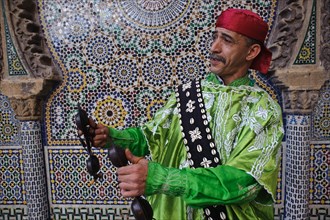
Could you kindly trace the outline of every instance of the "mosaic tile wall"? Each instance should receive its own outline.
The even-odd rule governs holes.
[[[20,129],[19,122],[15,117],[15,115],[12,109],[9,101],[7,97],[1,94],[0,95],[0,146],[16,146],[20,145]]]
[[[46,181],[46,177],[44,160],[44,156],[43,148],[41,142],[41,126],[39,121],[25,121],[21,123],[22,127],[22,137],[22,152],[24,156],[23,161],[24,165],[23,168],[25,175],[24,184],[26,188],[26,193],[27,205],[29,209],[28,215],[30,220],[39,219],[46,219],[49,215],[48,210],[48,206],[44,205],[48,202],[47,196]]]
[[[313,3],[312,12],[310,18],[309,25],[305,36],[304,41],[300,48],[299,52],[294,63],[295,65],[310,64],[315,64],[316,62],[316,1],[314,0]]]
[[[287,219],[307,219],[309,211],[307,200],[308,190],[308,169],[310,134],[310,117],[305,115],[287,115],[286,136],[286,181],[285,210],[287,214],[288,212]]]
[[[22,149],[19,147],[12,147],[5,149],[2,146],[0,149],[0,165],[1,163],[0,172],[0,180],[1,180],[0,184],[1,188],[0,199],[1,202],[0,205],[26,205],[26,193],[23,174],[24,173],[23,166]]]
[[[315,141],[325,141],[329,140],[330,136],[330,83],[328,80],[320,90],[319,100],[318,101],[313,111],[312,118],[312,140]]]
[[[309,192],[310,214],[311,220],[318,219],[330,219],[330,146],[329,142],[330,136],[330,114],[329,110],[330,106],[330,81],[326,81],[320,90],[319,95],[319,99],[314,108],[311,119],[312,119],[311,134],[310,159],[309,178]]]

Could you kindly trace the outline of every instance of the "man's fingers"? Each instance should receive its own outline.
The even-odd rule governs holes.
[[[106,142],[102,140],[98,140],[98,141],[93,140],[93,146],[97,148],[98,148],[102,147],[106,145]]]
[[[121,193],[123,197],[134,197],[142,195],[143,194],[138,193],[137,191],[133,191],[121,190]]]
[[[89,118],[89,125],[94,128],[98,126],[97,125],[93,119],[91,118]]]
[[[140,165],[132,164],[131,165],[120,167],[117,169],[117,172],[119,176],[124,175],[129,175],[133,177],[135,177],[135,175],[139,175],[142,170]]]
[[[99,135],[106,134],[108,128],[104,127],[101,127],[97,126],[97,128],[95,130],[95,135]]]
[[[119,186],[120,187],[122,196],[127,197],[131,197],[138,196],[143,194],[143,188],[141,192],[140,187],[137,186],[137,184],[131,183],[120,183]]]
[[[96,135],[93,139],[93,143],[94,147],[104,147],[106,145],[107,141],[107,135],[105,134],[100,134]]]
[[[118,181],[120,182],[119,186],[124,197],[129,197],[138,196],[143,194],[145,190],[147,176],[148,168],[148,161],[142,157],[137,157],[132,154],[128,149],[125,149],[125,154],[127,158],[132,164],[118,168],[117,171],[118,177]]]
[[[88,132],[93,138],[95,135],[95,129],[94,128],[90,126],[88,130]]]
[[[127,149],[126,148],[125,153],[127,160],[134,164],[136,164],[142,159],[144,158],[142,157],[137,157],[133,155],[129,149]]]

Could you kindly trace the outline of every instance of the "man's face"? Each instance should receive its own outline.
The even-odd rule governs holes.
[[[222,77],[226,84],[227,84],[236,79],[243,76],[246,72],[249,65],[247,62],[246,58],[249,51],[249,47],[247,46],[247,42],[244,36],[235,32],[228,30],[223,28],[217,27],[213,35],[213,42],[210,49],[211,54],[210,59],[211,66],[210,67],[210,71]]]

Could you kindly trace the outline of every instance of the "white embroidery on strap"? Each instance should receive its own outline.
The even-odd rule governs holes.
[[[193,142],[198,139],[202,139],[201,132],[200,132],[198,127],[197,126],[194,130],[190,131],[189,132],[189,133],[191,137],[192,142]]]
[[[195,101],[189,100],[187,104],[186,105],[187,107],[186,112],[190,112],[190,113],[194,111],[195,108],[194,103],[195,105]]]
[[[203,161],[199,164],[202,166],[204,166],[204,168],[208,168],[209,166],[212,162],[213,161],[206,159],[208,158],[203,157]]]
[[[191,88],[191,82],[189,82],[187,83],[182,85],[182,90],[184,91],[189,88]]]

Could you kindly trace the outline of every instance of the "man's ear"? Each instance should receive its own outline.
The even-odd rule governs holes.
[[[258,44],[254,44],[250,46],[249,51],[246,57],[246,60],[249,61],[250,61],[257,57],[261,50],[261,46]]]

